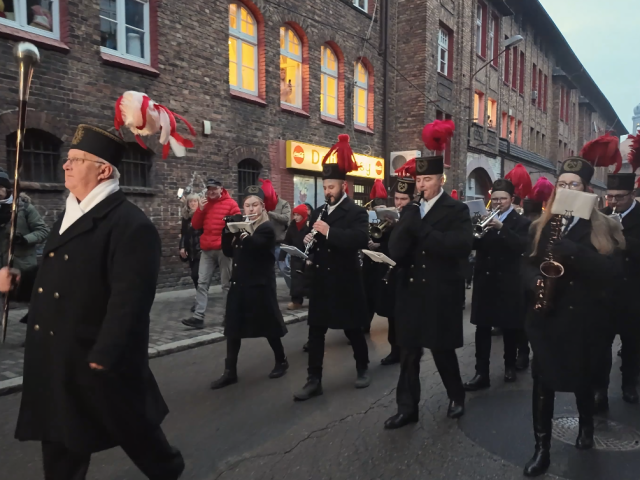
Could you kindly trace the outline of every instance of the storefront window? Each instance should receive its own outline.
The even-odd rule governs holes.
[[[315,177],[299,175],[294,175],[294,199],[295,207],[305,203],[308,203],[315,208]]]

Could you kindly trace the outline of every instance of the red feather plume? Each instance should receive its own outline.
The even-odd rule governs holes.
[[[264,201],[266,211],[271,211],[275,210],[278,200],[278,198],[274,188],[270,179],[258,179],[261,183],[265,198]]]
[[[527,197],[531,191],[532,187],[531,179],[529,174],[525,167],[521,164],[517,164],[504,178],[508,180],[514,185],[515,189],[515,195],[523,199]]]
[[[609,133],[606,134],[585,144],[580,153],[580,157],[592,164],[595,167],[607,167],[615,165],[614,173],[618,173],[622,166],[622,157],[619,148],[619,141],[618,137],[613,136]]]
[[[459,199],[457,190],[455,189],[454,188],[451,192],[451,198],[457,200]]]
[[[379,199],[387,199],[388,195],[386,190],[381,180],[380,179],[376,179],[370,193],[370,200]]]
[[[530,195],[529,198],[537,202],[544,203],[548,201],[552,194],[554,190],[554,185],[545,177],[540,177],[534,186]]]
[[[398,177],[411,177],[415,178],[416,174],[416,162],[415,158],[409,160],[403,165],[399,168],[394,171]]]
[[[359,168],[358,164],[356,163],[354,155],[349,143],[349,135],[345,134],[338,135],[338,142],[332,146],[328,153],[324,157],[322,162],[323,166],[335,152],[338,164],[340,169],[343,173],[347,173],[358,170]]]
[[[628,138],[632,140],[630,151],[628,157],[628,161],[632,168],[632,171],[635,172],[640,166],[640,132],[636,135],[629,135]]]
[[[454,122],[450,120],[435,120],[435,121],[425,126],[422,132],[422,139],[427,149],[433,151],[441,151],[445,149],[448,142],[454,134],[455,128]]]

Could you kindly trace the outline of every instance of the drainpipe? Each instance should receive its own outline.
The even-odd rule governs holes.
[[[380,31],[380,46],[379,51],[382,51],[384,80],[383,85],[383,121],[382,144],[382,149],[384,161],[384,167],[386,173],[384,183],[387,190],[391,187],[390,182],[390,177],[388,173],[390,166],[390,148],[389,133],[390,129],[389,108],[389,85],[390,81],[389,77],[388,56],[388,40],[389,18],[389,0],[381,0],[380,21],[381,26]]]

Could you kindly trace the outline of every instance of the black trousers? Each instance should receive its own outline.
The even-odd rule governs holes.
[[[637,386],[640,373],[640,340],[635,332],[621,331],[620,336],[622,347],[621,360],[622,386]],[[613,363],[612,352],[612,347],[616,334],[610,331],[603,339],[600,349],[601,362],[594,367],[596,370],[596,378],[594,382],[594,387],[600,389],[608,389],[610,378],[610,374]]]
[[[475,335],[476,351],[476,373],[484,375],[489,375],[490,358],[492,341],[491,331],[491,327],[483,326],[477,326]],[[503,328],[504,356],[505,367],[515,367],[518,347],[518,342],[520,339],[521,329],[509,329]]]
[[[233,370],[236,370],[237,362],[241,346],[241,338],[233,338],[227,337],[227,349],[226,368]],[[272,338],[267,338],[267,340],[274,353],[276,362],[284,362],[286,358],[281,338],[277,337]]]
[[[131,440],[125,440],[120,444],[123,450],[146,477],[151,480],[173,480],[178,479],[185,466],[181,453],[176,449],[170,446],[162,430],[158,428],[149,432],[144,439],[137,435]],[[45,480],[85,480],[90,462],[91,454],[74,452],[70,451],[61,443],[42,442],[44,474]]]
[[[389,315],[388,320],[388,341],[392,348],[392,350],[398,349],[396,341],[396,330],[395,317]]]
[[[199,265],[200,261],[198,257],[198,259],[193,259],[189,259],[190,272],[192,280],[196,289],[197,289],[198,285],[199,273]]]
[[[324,352],[325,348],[325,337],[329,327],[321,326],[309,326],[308,353],[308,375],[321,379],[322,377]],[[357,328],[355,329],[345,329],[344,333],[351,343],[356,363],[356,369],[359,371],[367,370],[369,362],[367,343],[362,329]]]
[[[530,348],[528,338],[525,329],[517,329],[517,357],[523,356],[528,357],[530,356]]]
[[[420,398],[420,363],[423,353],[422,347],[412,348],[402,347],[400,351],[401,359],[401,368],[396,397],[399,413],[410,414],[418,410]],[[465,398],[465,393],[460,373],[458,361],[455,350],[436,351],[432,349],[431,353],[449,398],[454,401],[463,402]]]

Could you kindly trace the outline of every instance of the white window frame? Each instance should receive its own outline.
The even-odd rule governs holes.
[[[59,0],[53,0],[51,4],[51,8],[50,12],[52,17],[53,31],[50,32],[43,29],[30,26],[27,23],[27,4],[26,0],[14,0],[15,16],[15,20],[10,20],[6,18],[0,18],[0,24],[15,28],[23,31],[41,36],[58,40],[60,39]]]
[[[357,8],[363,11],[368,13],[368,0],[353,0],[353,5]],[[360,1],[362,1],[364,2],[364,6],[362,8],[360,5]]]
[[[324,101],[324,107],[321,113],[324,116],[338,119],[339,107],[338,103],[339,99],[339,86],[338,81],[339,67],[338,58],[334,50],[327,45],[323,45],[322,48],[321,76],[322,86],[324,90],[324,94],[321,93],[321,95],[327,96],[328,90],[328,77],[335,78],[336,113],[332,114],[327,111],[327,102],[325,97]],[[327,54],[329,51],[335,59],[336,69],[334,70],[328,68]]]
[[[482,5],[478,1],[476,11],[477,15],[476,22],[476,53],[481,56],[485,56],[482,54],[483,32],[483,9]]]
[[[369,75],[369,71],[361,60],[355,63],[354,76],[354,124],[360,126],[368,128],[368,117]],[[358,89],[364,90],[365,94],[365,102],[364,106],[365,110],[365,119],[364,123],[357,122],[357,117],[358,107],[362,106],[358,102]],[[358,68],[361,64],[365,74],[365,82],[360,82],[358,78]]]
[[[236,28],[232,28],[229,21],[229,36],[234,38],[237,43],[236,62],[237,72],[236,77],[238,81],[238,85],[234,86],[230,84],[230,89],[258,96],[258,90],[259,86],[258,81],[259,77],[258,73],[259,63],[258,38],[258,25],[256,20],[249,9],[243,4],[238,2],[230,2],[229,6],[236,5]],[[255,49],[254,82],[255,90],[246,89],[242,87],[242,43],[246,43],[252,45]],[[241,9],[244,9],[249,17],[253,20],[255,36],[250,35],[242,32],[241,28],[241,23],[242,13]]]
[[[450,32],[443,27],[439,27],[438,48],[437,71],[445,76],[449,76],[449,48]],[[444,71],[441,70],[441,63],[443,63],[442,56],[443,51],[444,53]]]
[[[487,20],[488,22],[488,32],[487,45],[488,51],[487,58],[494,61],[495,47],[495,16],[488,16]]]
[[[101,46],[101,52],[112,55],[141,64],[150,65],[150,46],[151,42],[150,27],[149,0],[133,0],[143,4],[144,20],[144,32],[145,36],[144,49],[144,58],[139,57],[132,55],[126,53],[126,23],[125,0],[116,0],[117,43],[118,49],[116,50]],[[105,19],[111,22],[111,19]]]
[[[300,37],[289,25],[283,25],[280,29],[284,28],[284,48],[280,48],[280,55],[291,59],[299,63],[300,67],[298,71],[298,76],[296,84],[295,97],[295,102],[293,103],[286,102],[281,100],[281,104],[288,105],[297,108],[302,108],[302,93],[303,89],[302,80],[302,66],[303,68],[302,55],[303,45]],[[293,33],[298,40],[300,53],[298,55],[294,54],[289,51],[289,32]]]

